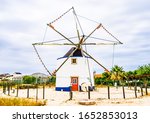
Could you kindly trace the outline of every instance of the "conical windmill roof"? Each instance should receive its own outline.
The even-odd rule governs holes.
[[[73,57],[83,57],[83,53],[82,53],[81,49],[77,49],[74,47],[73,47],[62,57],[69,57],[72,52],[76,49],[76,51],[70,56]]]

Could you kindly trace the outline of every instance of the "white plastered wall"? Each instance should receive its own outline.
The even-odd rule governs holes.
[[[67,61],[59,70],[56,74],[56,87],[66,87],[70,86],[71,78],[72,77],[78,77],[79,79],[79,85],[83,84],[81,83],[86,83],[91,85],[91,83],[93,87],[94,85],[93,68],[91,59],[90,58],[80,57],[70,57]],[[57,63],[57,67],[59,67],[63,61],[67,58],[60,58],[62,59],[58,59]],[[72,58],[76,58],[77,60],[77,64],[71,64],[71,60]],[[89,68],[88,66],[89,64]]]

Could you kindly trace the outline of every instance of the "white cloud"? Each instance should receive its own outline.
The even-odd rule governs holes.
[[[35,53],[31,44],[35,42],[39,42],[42,41],[47,23],[52,21],[65,11],[73,6],[75,7],[77,14],[82,15],[86,17],[94,20],[98,22],[103,23],[105,27],[123,42],[125,44],[116,46],[115,53],[115,64],[125,67],[125,70],[129,70],[136,69],[137,66],[149,63],[149,53],[150,46],[149,37],[150,33],[149,29],[150,27],[149,23],[150,15],[149,1],[145,0],[139,1],[135,0],[129,1],[131,0],[117,0],[113,1],[107,0],[103,1],[103,0],[57,0],[53,1],[45,0],[25,0],[27,1],[14,0],[10,1],[6,0],[1,0],[0,11],[0,57],[0,73],[20,71],[24,73],[30,73],[34,72],[39,71],[45,72],[43,67],[40,63]],[[65,48],[57,47],[50,47],[48,48],[43,46],[38,48],[43,59],[46,64],[51,71],[55,69],[56,63],[56,58],[63,56],[70,47]],[[112,47],[107,47],[97,46],[93,48],[89,48],[89,52],[105,66],[111,69],[112,55]],[[66,36],[72,36],[76,35],[74,21],[69,14],[63,19],[58,22],[58,27],[56,23],[55,26],[63,32]],[[79,18],[84,29],[87,35],[97,24],[96,23],[92,23],[89,21]],[[51,40],[58,38],[63,38],[48,27],[47,34],[45,40]],[[97,31],[93,36],[100,37],[98,36],[102,35],[101,31]]]

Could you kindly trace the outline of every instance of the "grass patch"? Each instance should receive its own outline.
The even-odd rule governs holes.
[[[36,101],[32,99],[18,98],[14,98],[0,97],[0,106],[42,106],[46,105],[46,101],[37,101],[36,103]]]

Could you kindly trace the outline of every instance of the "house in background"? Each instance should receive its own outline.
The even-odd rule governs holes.
[[[45,75],[47,74],[36,72],[38,73],[33,73],[31,76],[35,77],[37,82],[38,80],[40,83],[45,82],[48,80],[48,75]]]
[[[3,73],[5,74],[0,74],[0,81],[6,79],[6,77],[10,75],[9,73]]]
[[[21,82],[23,78],[23,77],[22,73],[18,72],[16,72],[12,74],[12,80],[14,81],[18,81],[19,82],[20,81]]]
[[[10,81],[20,81],[21,82],[23,77],[22,73],[18,72],[14,72],[13,74],[5,73],[7,74],[1,74],[0,76],[0,80],[5,80],[3,79]]]

